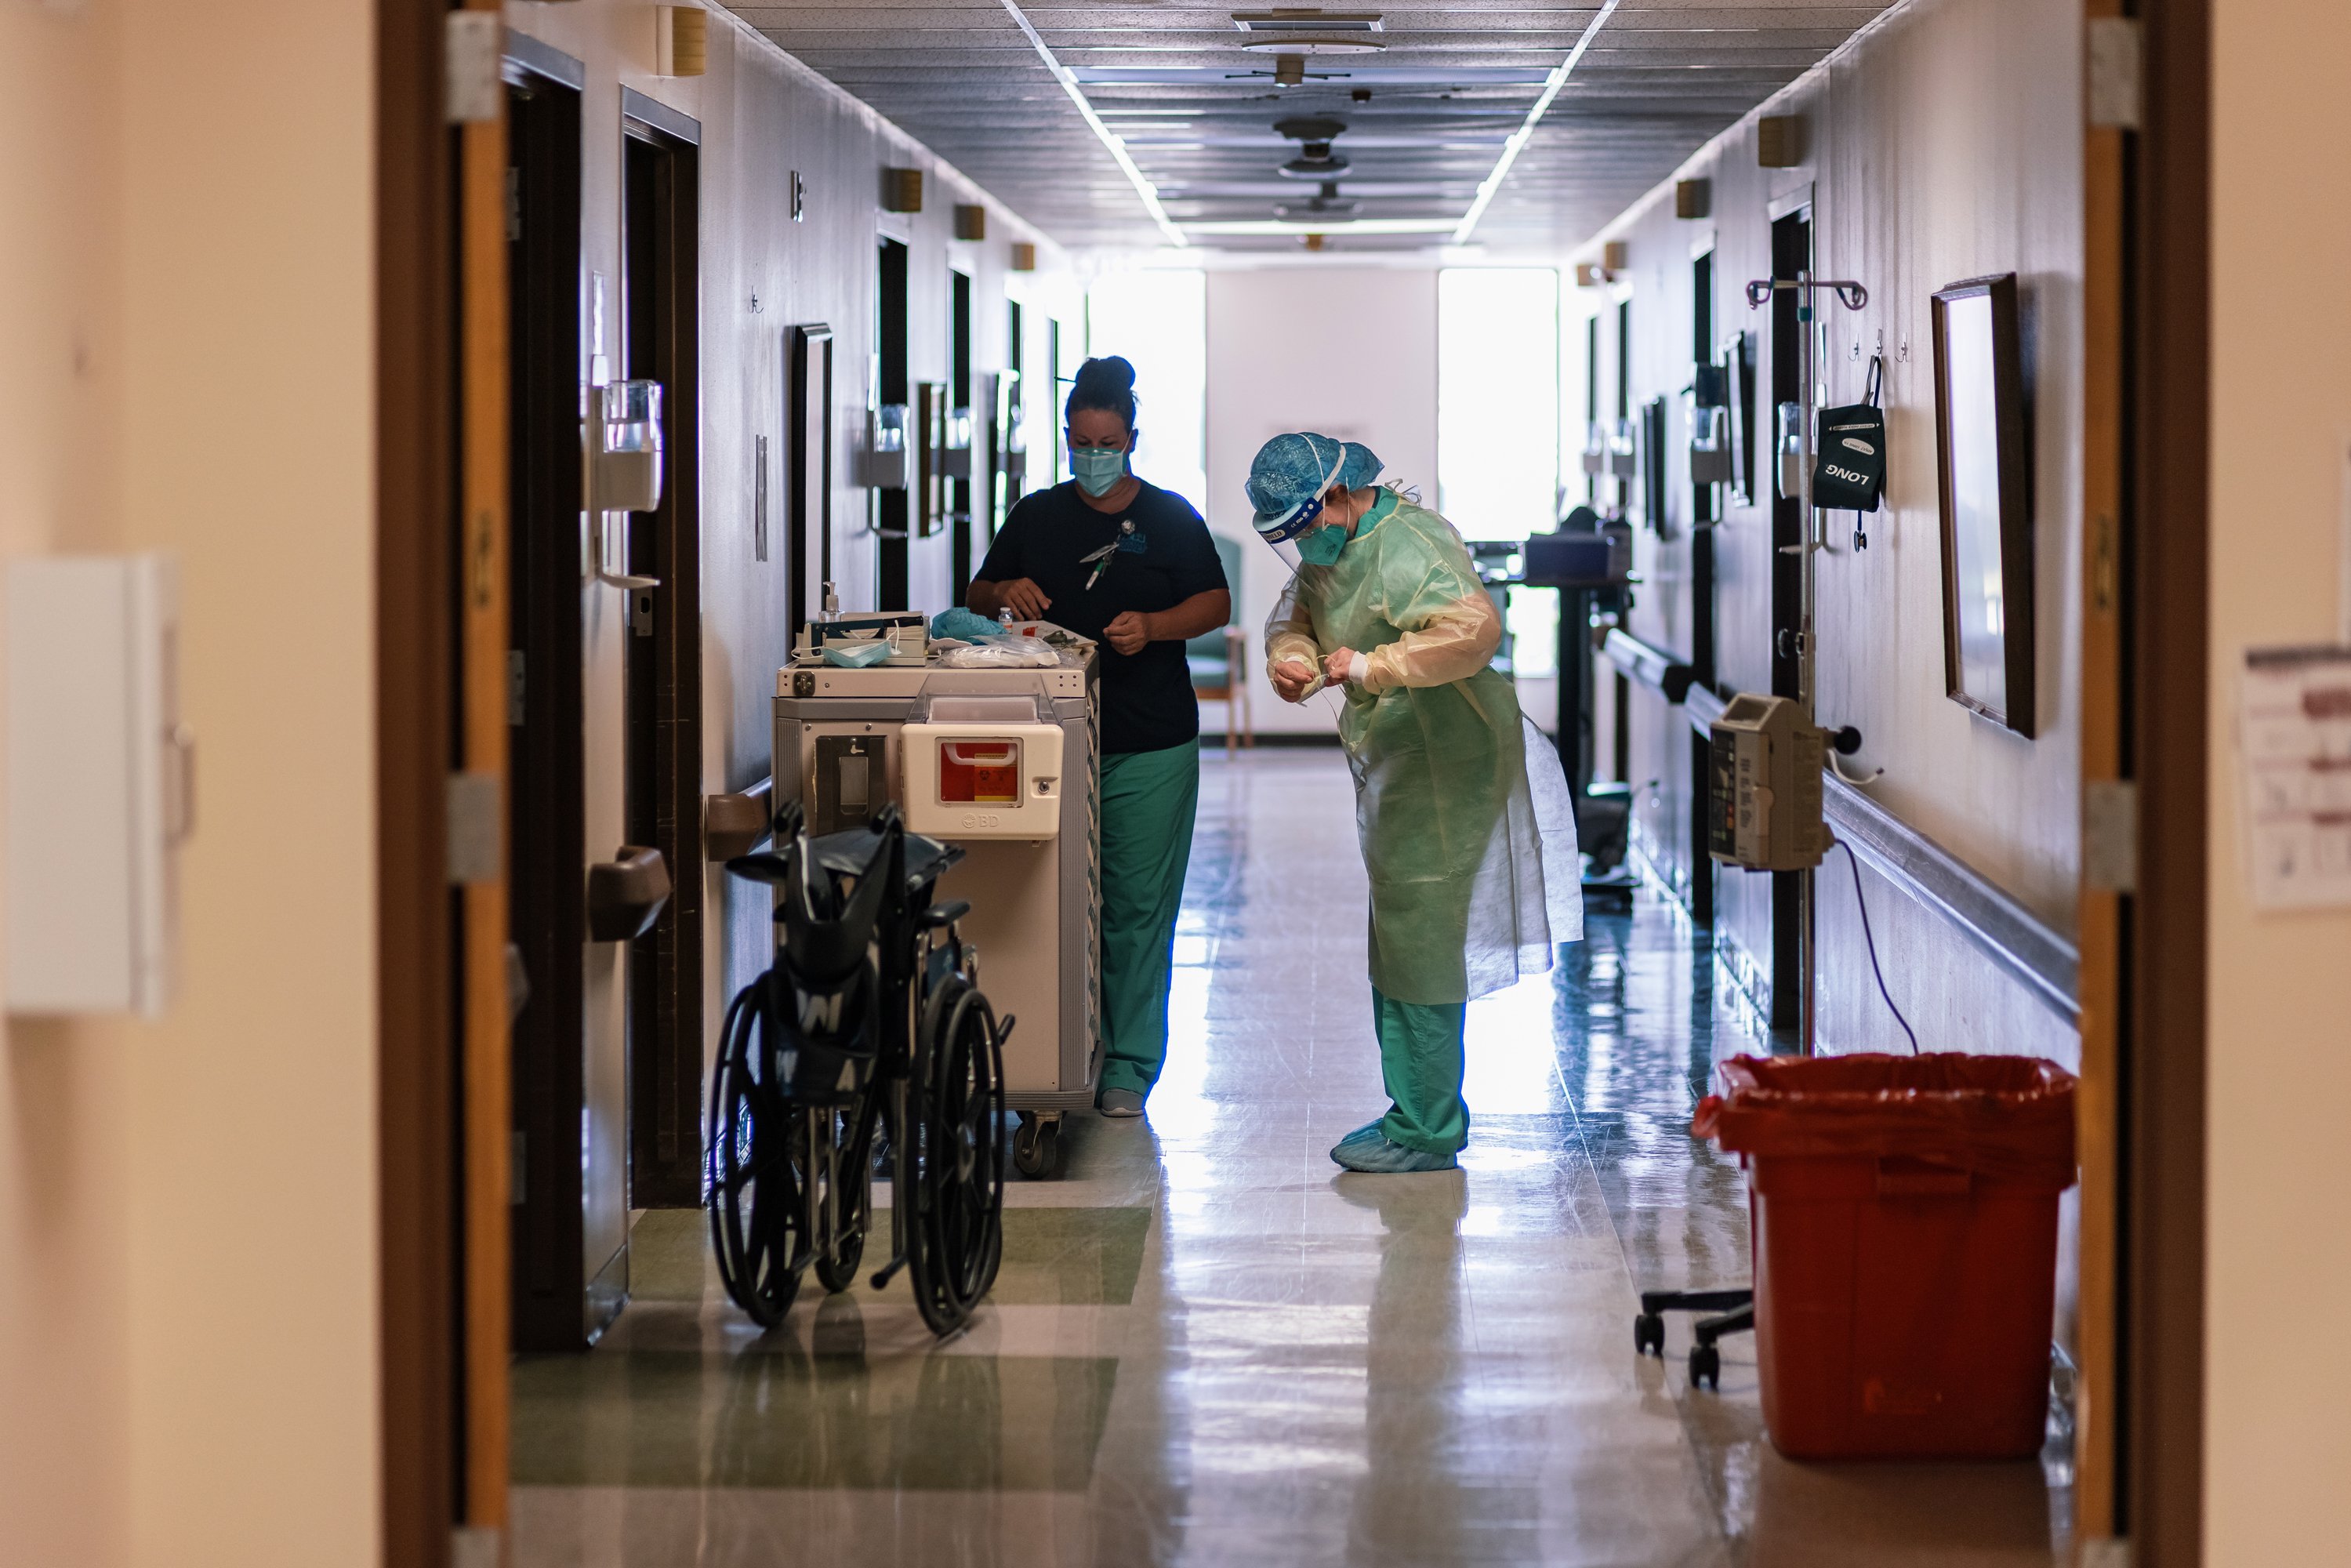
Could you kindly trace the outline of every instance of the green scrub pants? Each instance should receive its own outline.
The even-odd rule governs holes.
[[[1385,1089],[1394,1103],[1379,1127],[1389,1142],[1428,1154],[1458,1153],[1468,1142],[1468,1114],[1461,1092],[1465,1071],[1466,1003],[1413,1004],[1392,1000],[1374,987],[1372,995]]]
[[[1174,937],[1193,837],[1199,783],[1199,744],[1196,739],[1172,748],[1103,756],[1101,770],[1102,1024],[1106,1049],[1099,1087],[1148,1093],[1163,1068],[1168,1032],[1167,1013]]]

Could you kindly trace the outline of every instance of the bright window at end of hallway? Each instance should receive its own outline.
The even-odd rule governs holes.
[[[1558,271],[1549,268],[1446,268],[1439,273],[1438,507],[1468,539],[1519,538],[1553,527],[1559,479]]]
[[[1518,539],[1555,527],[1560,481],[1559,271],[1552,268],[1454,268],[1438,273],[1438,508],[1469,541]],[[1556,595],[1521,590],[1511,592],[1509,618],[1514,664],[1522,676],[1550,674],[1554,662]]]
[[[1196,268],[1148,268],[1100,275],[1090,284],[1087,298],[1087,353],[1096,357],[1118,355],[1135,366],[1140,441],[1133,463],[1134,473],[1153,484],[1180,495],[1205,514],[1207,507],[1205,401],[1207,345],[1205,274]]]

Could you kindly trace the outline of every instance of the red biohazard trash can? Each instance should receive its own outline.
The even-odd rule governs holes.
[[[1763,1415],[1774,1447],[1792,1459],[2014,1458],[2039,1451],[2046,1421],[2060,1194],[2074,1180],[2074,1076],[2052,1062],[2030,1058],[1941,1053],[1913,1057],[1734,1058],[1719,1069],[1722,1091],[1698,1106],[1692,1131],[1739,1155],[1750,1173],[1755,1315]]]

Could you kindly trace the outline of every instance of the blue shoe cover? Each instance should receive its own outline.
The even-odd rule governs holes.
[[[1344,1147],[1371,1141],[1384,1141],[1381,1133],[1384,1118],[1367,1124],[1352,1131],[1339,1141],[1338,1147]]]
[[[1457,1155],[1450,1153],[1426,1153],[1396,1144],[1381,1135],[1375,1142],[1345,1142],[1330,1151],[1333,1161],[1350,1171],[1371,1174],[1395,1174],[1447,1170],[1458,1167]]]

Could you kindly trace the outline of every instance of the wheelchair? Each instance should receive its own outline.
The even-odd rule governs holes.
[[[781,1322],[810,1266],[826,1291],[845,1291],[856,1279],[873,1219],[876,1166],[886,1166],[891,1185],[890,1259],[871,1279],[877,1291],[905,1269],[925,1323],[941,1337],[959,1330],[994,1282],[1000,1261],[1004,1150],[1002,1046],[1015,1020],[998,1020],[977,983],[977,957],[957,931],[968,903],[933,903],[937,879],[963,857],[961,849],[908,832],[893,805],[863,827],[812,839],[796,802],[778,818],[774,851],[730,860],[728,873],[777,889],[775,964],[735,998],[726,1017],[711,1095],[707,1187],[711,1231],[721,1276],[731,1299],[764,1328]]]

